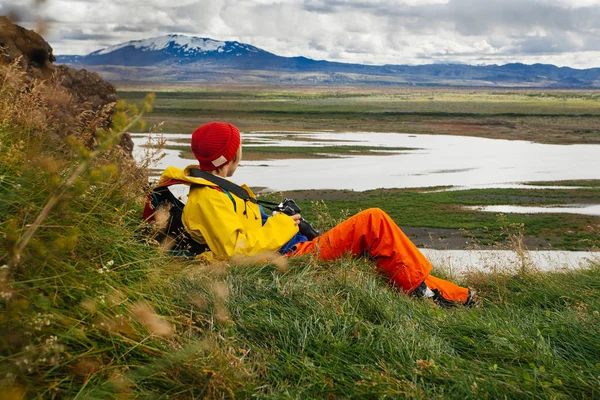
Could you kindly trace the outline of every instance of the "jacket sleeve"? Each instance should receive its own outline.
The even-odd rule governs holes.
[[[260,220],[255,229],[246,230],[239,218],[256,218],[252,215],[241,216],[234,211],[231,200],[223,193],[211,190],[211,192],[206,193],[209,197],[208,201],[202,201],[201,205],[196,202],[188,203],[182,219],[186,229],[195,240],[200,236],[215,254],[221,256],[231,256],[235,254],[243,254],[250,255],[268,251],[277,251],[298,232],[298,228],[290,217],[281,213],[267,219],[264,225],[260,226]]]

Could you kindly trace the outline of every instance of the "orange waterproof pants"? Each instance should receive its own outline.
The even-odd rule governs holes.
[[[345,254],[350,253],[356,256],[367,255],[374,258],[380,271],[389,278],[392,283],[407,293],[411,292],[424,281],[431,290],[437,289],[445,299],[462,303],[466,302],[468,297],[468,289],[430,275],[431,264],[387,214],[379,208],[372,208],[356,214],[327,232],[311,241],[301,243],[296,246],[296,251],[291,256],[303,255],[309,253],[315,254],[321,260],[333,260]]]

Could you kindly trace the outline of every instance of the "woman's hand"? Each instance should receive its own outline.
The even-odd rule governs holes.
[[[299,225],[300,223],[301,216],[300,214],[297,214],[290,216],[294,221],[296,225]]]

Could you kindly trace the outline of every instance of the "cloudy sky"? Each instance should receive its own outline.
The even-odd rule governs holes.
[[[39,20],[47,21],[45,36],[55,50],[55,54],[85,54],[101,48],[127,41],[174,33],[247,43],[282,56],[303,56],[315,59],[372,64],[425,64],[443,62],[456,62],[474,64],[503,64],[511,62],[534,63],[538,62],[578,68],[600,67],[600,0],[286,0],[0,0],[0,15],[10,14],[20,24],[28,28],[40,27]]]

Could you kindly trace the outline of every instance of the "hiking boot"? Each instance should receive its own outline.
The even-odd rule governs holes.
[[[442,293],[437,289],[433,289],[432,292],[434,293],[433,300],[435,303],[441,306],[449,308],[452,307],[459,305],[460,304],[455,301],[449,300],[443,297]]]
[[[427,286],[425,282],[423,280],[423,282],[409,294],[418,298],[431,298],[435,296],[435,293],[428,287]]]
[[[455,301],[444,298],[440,291],[437,289],[430,289],[424,281],[416,288],[410,294],[418,298],[430,298],[437,304],[444,307],[453,307],[462,304]],[[461,305],[470,306],[477,306],[481,303],[475,291],[469,288],[467,301]]]
[[[472,289],[469,289],[467,301],[463,304],[466,306],[471,307],[477,307],[481,306],[481,300],[477,294],[477,292]]]

